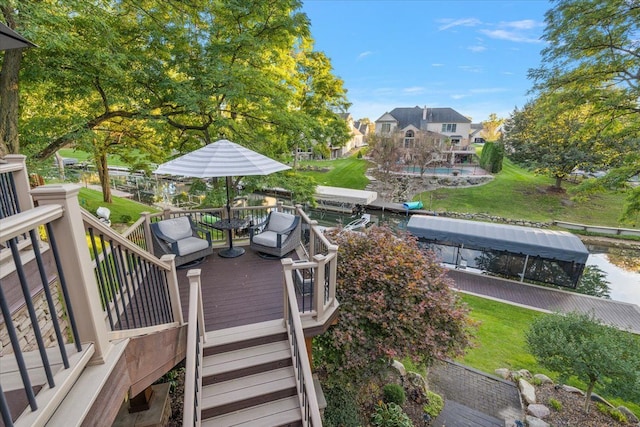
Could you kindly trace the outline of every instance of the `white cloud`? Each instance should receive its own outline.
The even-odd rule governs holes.
[[[482,24],[482,22],[475,18],[464,18],[455,20],[445,19],[437,21],[442,23],[442,25],[438,27],[438,31],[442,31],[459,26],[471,27],[476,26]]]
[[[478,53],[485,51],[487,48],[484,46],[479,45],[475,45],[473,46],[469,46],[467,49],[471,51],[471,52]]]
[[[501,25],[503,26],[524,30],[532,29],[543,26],[541,25],[544,25],[533,20],[521,20],[519,21],[502,22]]]
[[[425,92],[425,88],[420,86],[415,86],[413,87],[409,87],[402,89],[402,92],[408,94],[412,94],[423,93]]]
[[[480,32],[491,38],[516,42],[533,43],[538,43],[542,41],[538,38],[531,37],[517,32],[500,29],[495,30],[480,30]]]
[[[477,73],[482,72],[482,68],[478,66],[466,65],[465,65],[457,67],[464,71],[475,73]]]
[[[457,100],[460,99],[467,97],[469,95],[459,94],[452,94],[450,97],[453,99]]]
[[[357,60],[361,60],[367,57],[368,56],[372,55],[374,53],[371,51],[367,51],[360,53],[357,58]]]
[[[431,66],[434,67],[442,67],[446,64],[438,63],[432,63]]]

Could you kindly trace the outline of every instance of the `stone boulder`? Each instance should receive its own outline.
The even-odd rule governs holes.
[[[392,361],[391,368],[393,369],[402,377],[406,376],[406,370],[404,366],[400,361],[394,360]]]
[[[533,378],[539,382],[541,384],[553,384],[553,381],[547,376],[543,374],[535,374]]]
[[[550,411],[549,408],[544,405],[540,404],[532,404],[527,407],[527,413],[528,413],[533,416],[540,419],[544,419],[550,415]]]
[[[640,420],[634,413],[624,406],[618,406],[617,409],[624,415],[625,415],[629,423],[633,425],[634,424],[639,424]]]
[[[428,386],[427,382],[422,375],[414,372],[407,372],[405,379],[404,387],[406,391],[407,396],[410,400],[419,404],[425,404],[428,402],[427,395]]]
[[[530,371],[529,371],[525,369],[522,369],[517,371],[517,375],[527,380],[531,380],[533,377]]]
[[[528,427],[550,427],[550,424],[536,417],[527,414],[526,418],[526,422]]]
[[[567,392],[577,394],[583,396],[584,396],[584,392],[578,388],[566,385],[563,385],[562,384],[561,389]]]
[[[518,382],[518,386],[523,398],[528,405],[535,404],[536,402],[536,395],[534,386],[524,379],[520,378]]]
[[[510,370],[506,368],[499,368],[494,371],[495,374],[500,377],[506,380],[507,379],[509,379],[510,375]]]

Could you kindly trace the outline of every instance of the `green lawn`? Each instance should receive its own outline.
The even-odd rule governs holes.
[[[534,221],[544,221],[559,220],[587,224],[594,224],[614,227],[623,225],[618,220],[622,212],[624,201],[624,194],[611,192],[598,195],[588,202],[570,202],[568,194],[551,194],[543,191],[553,183],[552,179],[531,173],[515,165],[506,158],[502,172],[496,175],[493,181],[485,185],[466,188],[441,188],[431,192],[425,192],[415,196],[413,200],[422,200],[426,207],[436,211],[482,213],[515,219],[526,219]],[[573,184],[563,183],[563,188],[571,188]]]
[[[508,368],[512,370],[528,369],[531,373],[543,373],[555,380],[557,375],[541,367],[528,351],[524,335],[535,318],[544,314],[539,312],[470,295],[461,294],[463,301],[471,308],[470,318],[480,322],[476,335],[475,347],[468,350],[464,357],[460,358],[458,361],[484,372],[495,375],[494,371],[498,368]],[[640,415],[640,404],[625,401],[619,397],[603,396],[616,405],[623,405]],[[569,383],[584,390],[585,386],[573,378]]]
[[[152,206],[146,205],[129,199],[112,196],[112,204],[104,203],[101,192],[86,188],[81,188],[78,199],[81,206],[95,215],[97,208],[101,206],[108,208],[111,212],[110,218],[113,223],[126,223],[130,224],[134,222],[140,217],[142,212],[156,212],[159,210]]]
[[[365,175],[367,168],[372,167],[370,163],[363,159],[359,159],[355,156],[328,161],[309,161],[301,162],[301,168],[300,172],[315,179],[318,185],[322,185],[356,189],[364,189],[369,182]],[[308,171],[302,170],[308,166],[328,169],[328,172],[318,171]]]
[[[83,151],[72,149],[67,148],[63,149],[59,149],[59,153],[63,158],[75,158],[81,162],[88,161],[92,161],[89,153]],[[108,155],[108,165],[116,167],[130,167],[126,163],[122,161],[118,155]]]

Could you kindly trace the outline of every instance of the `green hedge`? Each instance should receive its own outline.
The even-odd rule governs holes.
[[[487,171],[491,173],[499,173],[502,169],[502,164],[504,156],[504,150],[502,145],[492,142],[488,142],[484,144],[480,158],[480,166]]]

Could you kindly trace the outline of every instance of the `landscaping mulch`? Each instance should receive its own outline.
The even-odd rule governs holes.
[[[537,402],[546,406],[551,410],[551,415],[543,420],[555,427],[574,427],[578,426],[583,427],[629,427],[629,424],[624,424],[615,420],[608,415],[599,411],[594,402],[591,403],[590,410],[588,414],[583,411],[584,401],[584,396],[566,391],[561,389],[557,389],[551,384],[547,384],[536,387],[536,398]],[[560,402],[562,406],[560,410],[556,411],[549,403],[550,399],[554,399]]]

